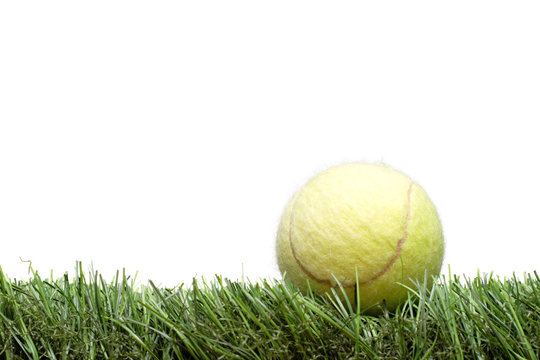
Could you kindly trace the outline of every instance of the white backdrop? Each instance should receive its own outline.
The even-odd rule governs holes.
[[[274,238],[282,210],[291,195],[310,177],[329,166],[350,161],[383,162],[408,174],[425,188],[437,207],[443,224],[447,248],[443,273],[449,264],[455,273],[493,272],[502,276],[538,270],[540,202],[539,127],[540,111],[540,4],[535,1],[506,2],[498,1],[380,1],[365,3],[342,1],[297,1],[113,2],[3,2],[0,6],[0,264],[9,277],[27,278],[27,259],[42,276],[72,273],[76,259],[102,272],[108,280],[118,268],[168,287],[203,275],[246,276],[253,280],[280,277],[275,261]]]

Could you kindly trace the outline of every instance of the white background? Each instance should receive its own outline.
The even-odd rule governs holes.
[[[237,279],[242,273],[252,280],[279,277],[273,242],[282,211],[291,194],[313,175],[330,166],[351,161],[383,162],[406,173],[425,188],[440,212],[447,248],[443,271],[474,276],[477,271],[505,276],[538,270],[540,207],[539,121],[540,117],[540,4],[536,1],[464,1],[321,1],[73,2],[3,2],[0,6],[0,264],[9,277],[26,278],[29,259],[42,276],[72,273],[77,259],[88,269],[91,263],[110,280],[118,268],[168,286],[218,274]]]

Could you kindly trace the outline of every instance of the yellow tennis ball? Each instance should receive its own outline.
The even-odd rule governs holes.
[[[321,294],[338,287],[336,279],[342,284],[351,302],[355,299],[356,276],[358,276],[360,306],[364,309],[385,300],[387,308],[394,309],[407,297],[407,290],[400,283],[411,286],[414,280],[423,281],[425,272],[431,285],[431,275],[437,275],[441,268],[444,252],[444,240],[439,218],[434,206],[423,189],[403,173],[381,165],[358,163],[351,163],[331,168],[315,176],[296,192],[286,207],[279,226],[277,237],[277,259],[280,270],[294,284],[305,292],[308,285]]]

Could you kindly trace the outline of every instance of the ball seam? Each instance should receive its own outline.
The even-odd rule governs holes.
[[[396,252],[393,258],[388,263],[383,270],[380,271],[367,281],[358,281],[358,285],[366,285],[371,283],[381,277],[388,271],[401,255],[402,248],[408,237],[408,227],[410,219],[411,201],[411,195],[414,182],[411,180],[407,192],[407,210],[405,216],[405,223],[402,237],[399,240],[396,247]],[[289,223],[289,242],[292,254],[295,261],[300,268],[310,279],[330,287],[336,287],[337,285],[333,285],[329,279],[320,279],[310,272],[302,263],[298,258],[292,241],[293,235],[294,215],[299,196],[297,196],[293,204],[291,211],[291,215]],[[345,288],[355,288],[356,282],[351,285],[341,285]]]

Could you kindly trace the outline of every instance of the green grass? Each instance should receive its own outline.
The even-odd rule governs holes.
[[[470,279],[442,275],[431,289],[419,285],[412,290],[408,300],[393,313],[385,311],[379,316],[362,315],[352,304],[340,301],[338,296],[301,295],[291,284],[280,281],[262,281],[258,283],[231,281],[218,276],[211,281],[197,280],[190,287],[158,288],[150,281],[148,286],[135,286],[135,281],[123,272],[107,283],[97,272],[84,276],[81,263],[77,263],[74,278],[42,279],[36,271],[29,281],[9,280],[0,267],[0,359],[305,359],[538,359],[540,351],[540,279],[537,273],[527,274],[522,278],[501,279],[487,275]]]

